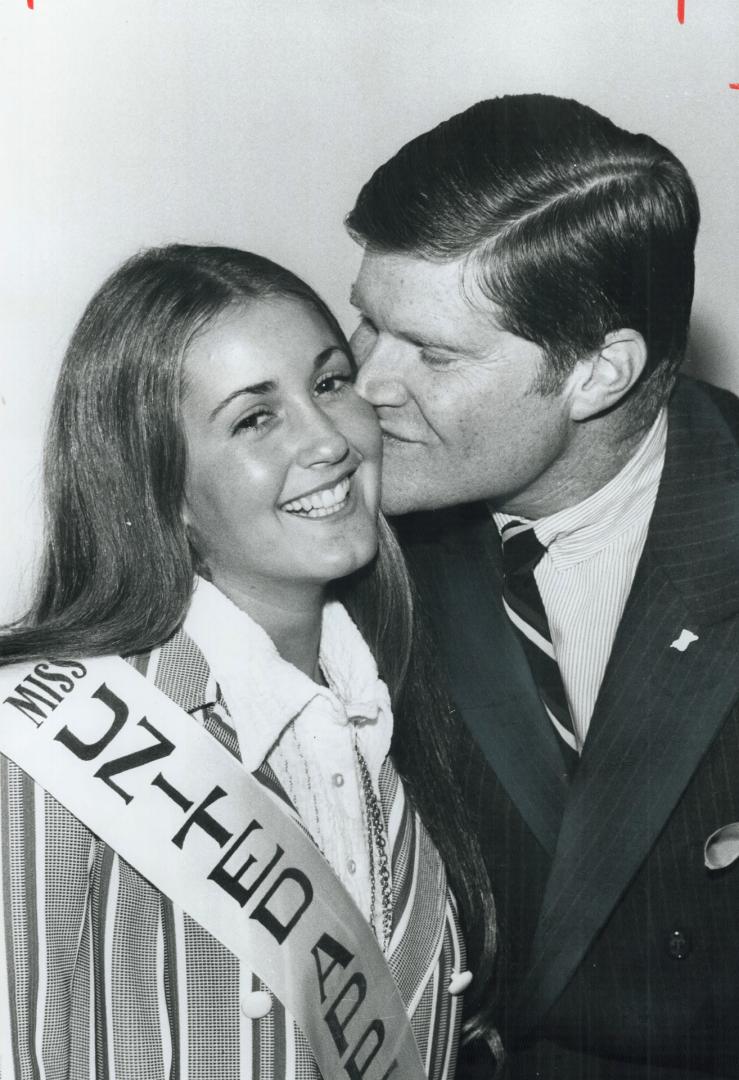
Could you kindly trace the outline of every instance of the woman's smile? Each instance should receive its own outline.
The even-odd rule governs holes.
[[[354,391],[355,365],[347,350],[312,304],[295,299],[274,297],[228,310],[203,329],[190,344],[185,360],[182,414],[188,449],[185,518],[194,547],[216,584],[227,594],[248,585],[250,591],[310,585],[320,587],[367,564],[376,552],[381,438],[374,412]]]
[[[351,484],[351,477],[353,473],[344,477],[332,485],[327,485],[293,499],[283,504],[281,509],[295,515],[314,520],[335,516],[350,506]]]

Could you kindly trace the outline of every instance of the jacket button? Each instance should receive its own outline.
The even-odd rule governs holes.
[[[668,941],[668,950],[670,955],[677,960],[683,960],[691,953],[691,943],[687,934],[683,930],[676,929],[669,934]]]
[[[270,994],[264,991],[254,991],[244,996],[241,1000],[241,1009],[245,1016],[251,1019],[259,1019],[268,1014],[272,1007],[272,1000]]]
[[[463,993],[473,980],[472,972],[468,971],[458,972],[453,970],[448,988],[448,993],[453,996],[457,996]]]

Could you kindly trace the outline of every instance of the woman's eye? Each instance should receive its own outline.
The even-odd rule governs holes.
[[[346,372],[333,372],[322,375],[315,385],[314,392],[318,395],[335,394],[340,392],[345,388],[353,384],[355,380],[355,376],[354,372],[348,371]]]
[[[244,431],[248,433],[259,432],[266,428],[273,417],[273,413],[269,410],[265,409],[259,409],[242,417],[235,425],[233,429],[234,433]]]

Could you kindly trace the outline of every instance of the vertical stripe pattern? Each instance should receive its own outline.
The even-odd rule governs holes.
[[[618,628],[644,546],[664,464],[668,424],[666,410],[662,411],[630,460],[608,483],[580,503],[535,521],[536,535],[547,550],[533,572],[542,601],[579,745],[584,743]],[[515,520],[508,514],[494,513],[494,520],[500,532]]]
[[[11,1031],[11,1047],[0,1048],[0,1080],[213,1080],[321,1080],[305,1037],[277,998],[264,1018],[251,1020],[241,1006],[245,995],[265,986],[213,938],[172,904],[16,767],[0,757],[0,883],[6,918],[4,943],[8,960],[0,993],[0,1033]],[[387,759],[380,772],[379,793],[392,858],[393,930],[387,958],[412,1019],[412,1027],[432,1080],[451,1080],[456,1059],[461,1003],[447,992],[450,974],[463,954],[459,928],[440,859],[416,814],[408,807],[397,773]],[[201,653],[182,635],[178,635],[152,658],[149,674],[176,699],[195,694],[199,701],[196,717],[234,754],[239,744]],[[284,802],[288,799],[268,765],[256,776]]]

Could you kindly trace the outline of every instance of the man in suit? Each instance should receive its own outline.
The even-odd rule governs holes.
[[[347,222],[365,251],[353,294],[361,319],[352,341],[360,366],[358,389],[376,408],[385,436],[384,504],[395,515],[447,668],[450,693],[465,727],[458,764],[472,825],[478,829],[498,905],[501,942],[498,1024],[507,1055],[504,1076],[526,1080],[609,1080],[617,1078],[739,1077],[739,862],[729,826],[739,820],[739,404],[727,393],[678,376],[685,349],[693,285],[693,254],[699,216],[696,194],[682,163],[648,136],[630,134],[577,102],[530,94],[481,102],[403,147],[366,183]],[[492,1075],[479,1046],[457,1075]]]

